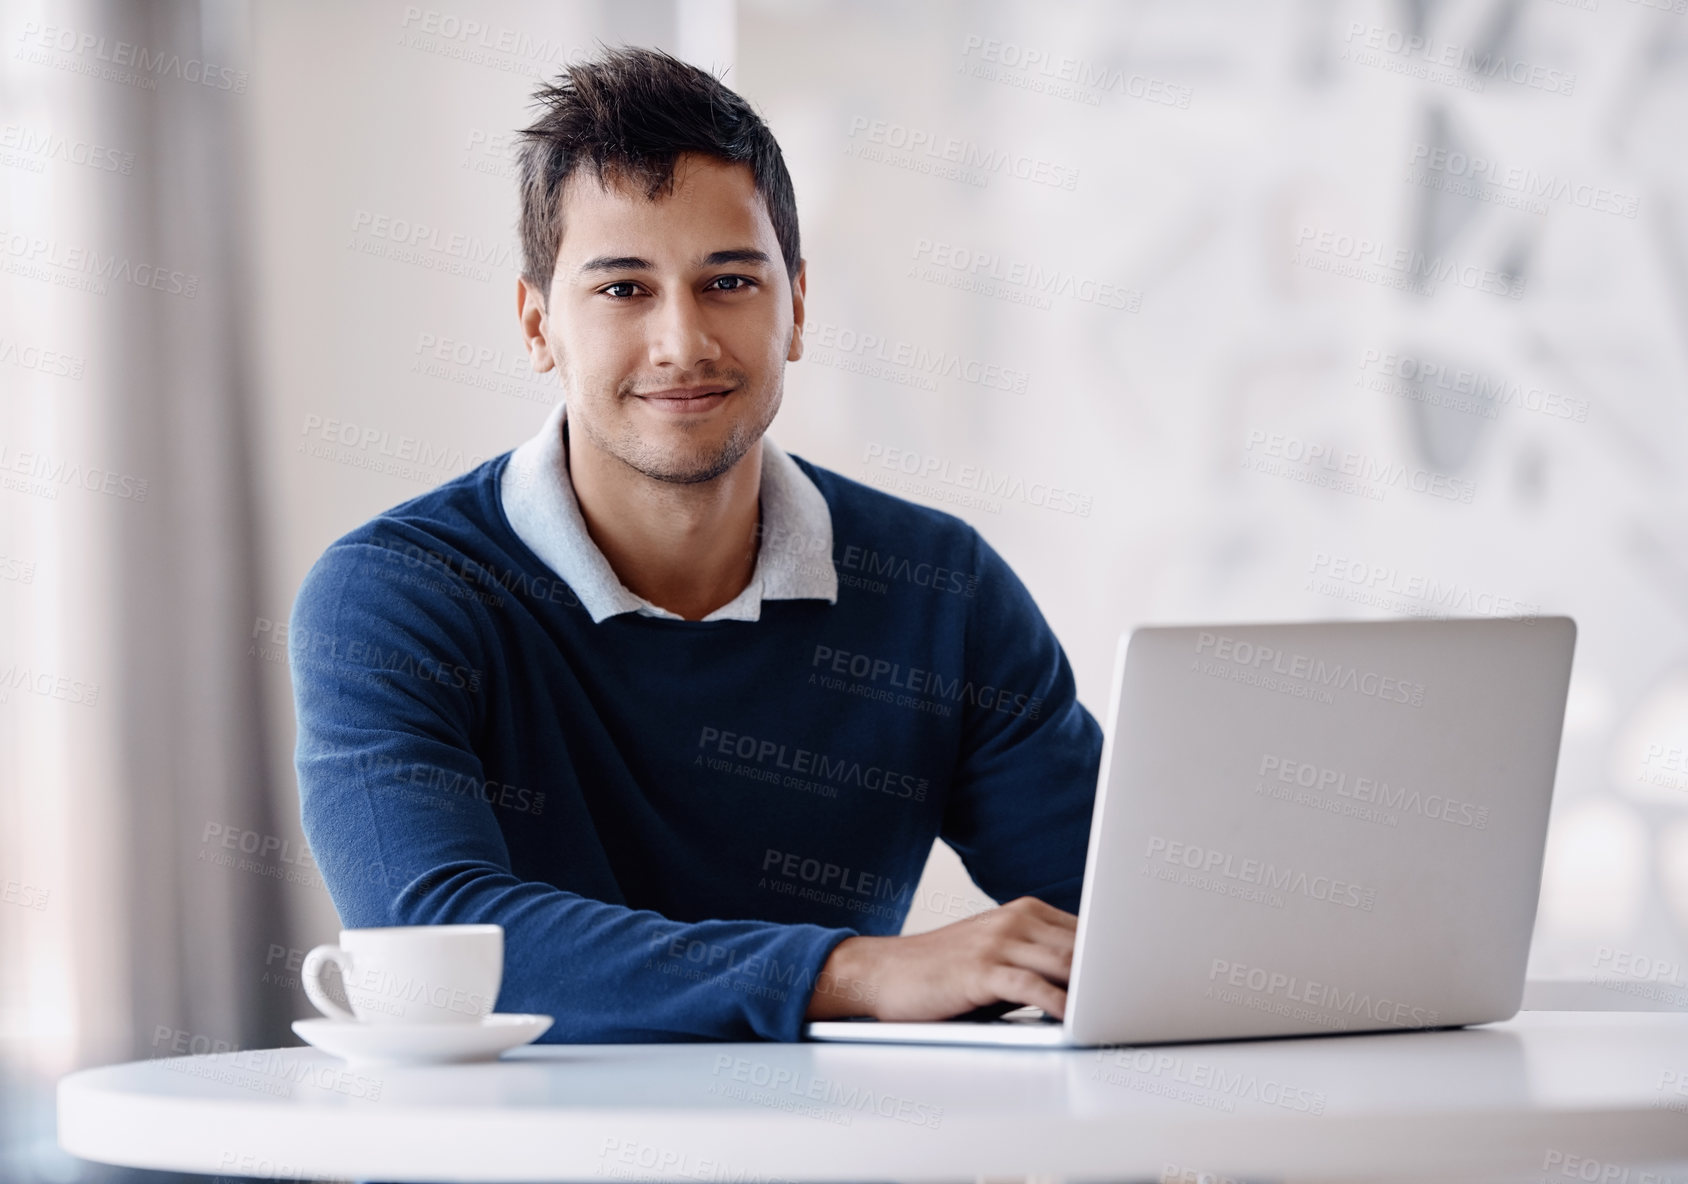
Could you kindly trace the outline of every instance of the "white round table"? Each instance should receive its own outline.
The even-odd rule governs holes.
[[[1512,1022],[1465,1030],[1076,1051],[815,1044],[552,1045],[516,1049],[494,1064],[358,1070],[308,1047],[140,1061],[69,1074],[58,1086],[59,1141],[66,1151],[95,1161],[149,1168],[289,1179],[323,1176],[392,1181],[506,1181],[644,1179],[703,1181],[971,1180],[985,1176],[1197,1182],[1204,1174],[1235,1179],[1477,1179],[1527,1175],[1536,1181],[1616,1180],[1624,1166],[1688,1160],[1688,1014],[1525,1012]]]

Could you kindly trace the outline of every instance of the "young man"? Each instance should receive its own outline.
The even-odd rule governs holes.
[[[1063,652],[1020,580],[960,519],[886,495],[785,453],[763,435],[781,406],[784,364],[801,358],[806,279],[791,183],[773,135],[740,97],[703,72],[653,50],[614,50],[537,92],[545,111],[524,133],[518,318],[535,370],[556,373],[565,400],[527,443],[368,522],[331,545],[306,578],[294,609],[291,638],[304,830],[346,927],[495,922],[506,929],[506,963],[498,1009],[554,1015],[551,1042],[797,1038],[805,1018],[940,1019],[1001,1001],[1063,1010],[1101,741]],[[948,841],[999,907],[920,936],[897,937],[934,838]]]

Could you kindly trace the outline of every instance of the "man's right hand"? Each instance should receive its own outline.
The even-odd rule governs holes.
[[[888,937],[849,937],[834,948],[819,976],[805,1019],[831,1019],[864,1015],[886,1021],[943,1020],[997,1002],[1037,1006],[1056,1018],[1063,1018],[1076,934],[1077,917],[1028,895],[922,935]]]

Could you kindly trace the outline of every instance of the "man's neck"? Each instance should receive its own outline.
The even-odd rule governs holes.
[[[664,483],[648,477],[568,431],[565,418],[563,441],[574,492],[588,533],[622,583],[638,596],[688,620],[698,620],[733,600],[749,583],[756,568],[762,448],[760,440],[727,472],[710,481],[693,484]]]

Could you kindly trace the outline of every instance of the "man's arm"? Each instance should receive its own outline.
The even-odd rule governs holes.
[[[1101,748],[1101,729],[1078,700],[1072,671],[1061,647],[1023,584],[997,553],[975,534],[978,594],[968,628],[966,676],[974,691],[966,700],[959,767],[946,804],[941,837],[957,851],[976,883],[1002,906],[927,933],[901,937],[851,937],[835,947],[826,965],[827,974],[864,983],[868,1006],[835,996],[811,999],[807,1015],[813,1019],[865,1013],[886,1020],[939,1020],[997,1001],[1031,1004],[1060,1017],[1064,1012]]]
[[[478,602],[427,590],[455,577],[429,570],[420,582],[392,550],[355,543],[331,548],[309,574],[296,601],[289,636],[299,731],[296,755],[304,830],[343,923],[349,927],[495,922],[505,928],[505,969],[497,1007],[555,1016],[547,1041],[580,1042],[724,1039],[794,1039],[816,986],[825,998],[834,980],[819,973],[832,949],[854,930],[736,920],[685,923],[517,877],[491,806],[477,794],[451,794],[450,784],[480,784],[485,774],[471,742],[484,715],[495,656],[489,622]]]
[[[955,849],[979,887],[998,902],[1029,894],[1071,914],[1077,911],[1084,873],[1102,743],[1101,727],[1078,700],[1074,676],[1063,649],[1023,582],[989,544],[976,535],[979,590],[968,632],[967,675],[981,690],[965,712],[958,772],[947,801],[941,837]]]

